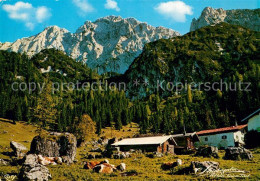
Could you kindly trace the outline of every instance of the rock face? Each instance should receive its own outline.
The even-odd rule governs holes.
[[[223,8],[215,9],[214,9],[210,7],[206,7],[202,12],[200,17],[197,19],[193,19],[191,24],[190,31],[193,31],[202,27],[210,25],[214,25],[219,23],[221,22],[225,22],[236,25],[240,25],[245,27],[256,31],[260,31],[260,9],[251,10],[247,9],[227,10],[221,9]]]
[[[23,165],[20,171],[19,176],[20,180],[31,180],[44,181],[49,181],[47,180],[51,179],[51,175],[47,167],[44,166],[38,163],[38,156],[35,154],[28,154],[30,155],[26,155],[24,164]]]
[[[86,21],[75,33],[71,33],[64,29],[54,26],[48,27],[38,34],[37,35],[26,38],[19,39],[13,43],[6,43],[0,44],[0,50],[7,50],[17,52],[24,52],[31,56],[39,52],[44,49],[55,48],[63,51],[68,55],[75,59],[85,62],[92,68],[98,68],[99,73],[111,71],[122,73],[127,69],[134,59],[134,58],[140,54],[145,44],[162,38],[169,38],[180,35],[178,32],[162,27],[153,27],[145,23],[140,22],[133,18],[128,18],[124,19],[117,16],[108,16],[97,20],[94,22]]]
[[[219,164],[218,162],[210,161],[206,161],[202,162],[192,161],[190,167],[190,172],[197,174],[203,172],[211,172],[219,169]]]
[[[203,147],[199,147],[198,152],[196,154],[197,156],[210,157],[219,158],[218,153],[218,148],[216,147],[211,146],[205,147],[201,146]]]
[[[252,153],[248,150],[244,148],[238,147],[229,147],[224,151],[226,151],[225,155],[225,159],[235,160],[244,159],[251,160],[253,157]]]
[[[10,144],[10,146],[13,150],[16,157],[22,157],[26,154],[23,152],[27,150],[27,148],[25,146],[20,143],[14,142],[16,141],[11,141]]]
[[[73,163],[74,160],[76,155],[76,149],[77,141],[75,136],[69,133],[50,133],[52,134],[43,136],[38,136],[34,137],[33,142],[32,140],[30,152],[33,153],[47,157],[62,157],[63,162],[68,163]]]

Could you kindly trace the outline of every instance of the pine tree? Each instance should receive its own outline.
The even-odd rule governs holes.
[[[38,97],[37,100],[37,104],[32,110],[33,114],[33,119],[41,124],[42,127],[46,127],[47,125],[53,128],[55,123],[57,111],[56,106],[56,104],[51,94],[52,92],[51,88],[51,84],[50,82],[46,84],[45,89]]]
[[[122,128],[121,116],[121,112],[117,111],[115,117],[115,127],[118,131],[119,130]]]

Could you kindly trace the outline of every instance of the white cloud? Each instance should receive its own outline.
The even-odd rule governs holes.
[[[50,15],[49,11],[46,7],[42,6],[42,7],[37,8],[36,13],[36,18],[39,23],[41,23],[46,20],[50,17]]]
[[[155,8],[156,11],[161,14],[177,22],[185,22],[186,20],[186,15],[191,15],[193,14],[191,6],[185,4],[184,2],[180,1],[168,1],[170,2],[166,2],[158,4]]]
[[[118,6],[116,1],[114,0],[106,0],[105,8],[108,9],[113,9],[117,11],[120,11],[120,8]]]
[[[41,23],[48,19],[51,15],[51,14],[48,8],[44,6],[37,7],[33,7],[32,4],[20,1],[14,4],[15,5],[7,4],[3,5],[3,10],[7,12],[9,17],[9,18],[20,21],[26,24],[24,25],[31,30],[33,30],[36,24]]]
[[[89,4],[87,0],[73,0],[73,3],[80,9],[80,13],[81,15],[85,15],[87,13],[93,12],[95,10],[91,4]]]

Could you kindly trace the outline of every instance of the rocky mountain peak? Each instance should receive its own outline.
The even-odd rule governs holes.
[[[236,25],[240,25],[256,31],[260,31],[260,9],[252,9],[254,10],[248,9],[227,10],[221,9],[223,8],[215,9],[211,7],[206,7],[202,12],[200,17],[198,19],[194,18],[191,24],[190,31],[193,31],[202,27],[210,25],[214,25],[219,23],[224,22]]]
[[[54,32],[61,31],[65,33],[69,32],[67,29],[58,27],[59,26],[54,25],[52,26],[47,27],[42,31],[45,31],[50,32],[50,31]]]
[[[26,38],[19,39],[13,43],[6,43],[0,44],[0,50],[5,50],[17,52],[25,52],[30,56],[34,55],[44,49],[54,48],[63,51],[68,55],[77,60],[82,61],[87,63],[89,67],[97,69],[98,73],[108,72],[110,71],[120,73],[124,73],[136,57],[141,53],[144,46],[147,43],[155,41],[159,39],[166,39],[181,35],[179,33],[173,30],[162,27],[155,27],[151,26],[146,23],[140,22],[133,18],[123,18],[119,16],[106,16],[108,17],[100,18],[93,22],[87,21],[77,29],[75,33],[71,33],[67,30],[56,26],[47,27],[37,35]]]

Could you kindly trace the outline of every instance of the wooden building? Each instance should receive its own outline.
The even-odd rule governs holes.
[[[118,147],[120,151],[129,151],[130,149],[141,150],[145,152],[153,152],[166,153],[170,153],[174,154],[174,148],[177,144],[172,135],[168,135],[170,136],[160,136],[146,137],[132,138],[124,139],[113,144],[111,146]]]
[[[200,140],[197,134],[196,133],[197,132],[192,133],[178,134],[172,135],[177,144],[175,147],[175,153],[177,154],[181,154],[187,151],[194,150],[195,150],[195,143],[200,141]]]

